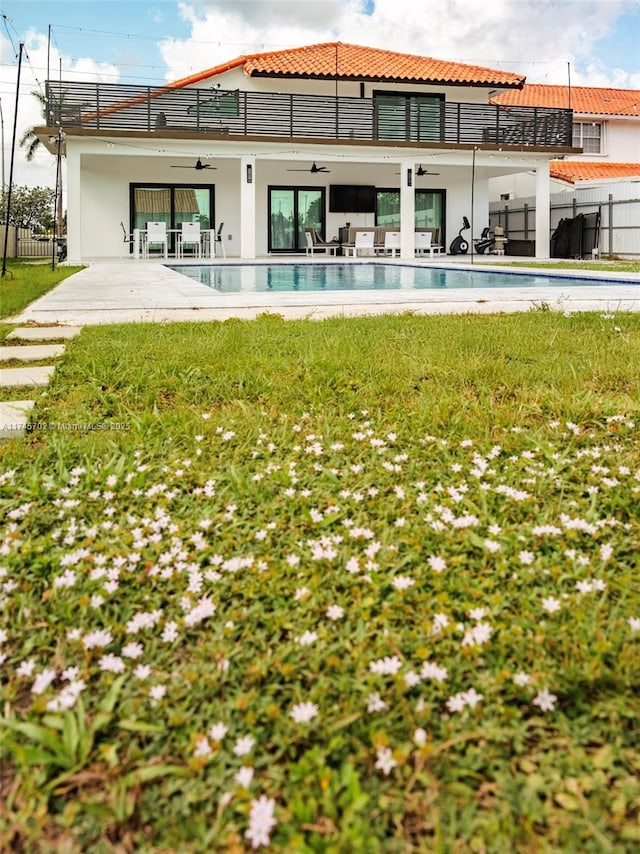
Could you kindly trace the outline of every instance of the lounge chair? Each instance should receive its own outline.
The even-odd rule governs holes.
[[[219,244],[222,252],[222,256],[226,259],[226,254],[224,240],[222,232],[223,230],[224,222],[220,222],[219,226],[215,235],[214,241],[216,245]],[[217,254],[217,246],[214,246],[212,254],[215,255]]]
[[[315,229],[310,228],[305,229],[306,247],[305,251],[307,255],[312,255],[317,252],[329,253],[335,255],[338,248],[338,244],[333,242],[327,242],[321,239],[315,230]]]
[[[415,232],[415,241],[414,246],[416,255],[423,255],[427,253],[432,257],[436,254],[441,254],[442,246],[432,243],[432,233],[427,231],[428,232]]]
[[[384,254],[390,253],[392,257],[395,257],[397,252],[398,257],[400,256],[401,244],[401,236],[400,232],[394,231],[385,232],[383,248]]]
[[[360,251],[367,255],[373,255],[375,248],[374,240],[375,236],[374,231],[356,231],[354,245],[346,247],[347,253],[357,257],[359,251]]]

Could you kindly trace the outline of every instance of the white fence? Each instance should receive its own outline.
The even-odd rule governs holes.
[[[550,237],[562,218],[572,218],[581,213],[601,212],[599,251],[601,256],[617,256],[623,258],[640,258],[640,182],[628,182],[623,184],[615,184],[552,194],[550,208]],[[535,241],[535,197],[530,197],[490,203],[490,226],[501,225],[510,239]]]

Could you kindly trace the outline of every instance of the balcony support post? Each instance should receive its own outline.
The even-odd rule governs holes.
[[[549,258],[550,254],[550,175],[549,160],[538,162],[536,169],[536,193],[535,226],[536,239],[535,244],[535,258],[541,260]]]

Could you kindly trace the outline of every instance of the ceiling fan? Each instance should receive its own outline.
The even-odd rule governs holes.
[[[441,173],[433,172],[423,168],[421,164],[418,167],[415,172],[416,176],[433,175],[438,175]],[[400,172],[396,172],[395,174],[400,174]]]
[[[194,169],[198,171],[206,169],[216,169],[218,168],[209,164],[203,164],[201,160],[197,158],[195,165],[191,166],[172,165],[171,169],[172,168],[183,168]]]
[[[317,166],[314,161],[310,169],[288,169],[287,171],[309,172],[313,174],[320,173],[326,173],[331,172],[326,167],[322,166]]]

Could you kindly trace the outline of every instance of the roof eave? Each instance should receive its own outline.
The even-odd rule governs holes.
[[[512,83],[494,80],[479,81],[458,81],[442,78],[390,77],[359,75],[331,75],[270,72],[262,72],[254,70],[247,73],[249,77],[278,79],[318,80],[336,82],[353,82],[424,85],[453,86],[480,88],[520,89],[524,86],[524,78]]]

